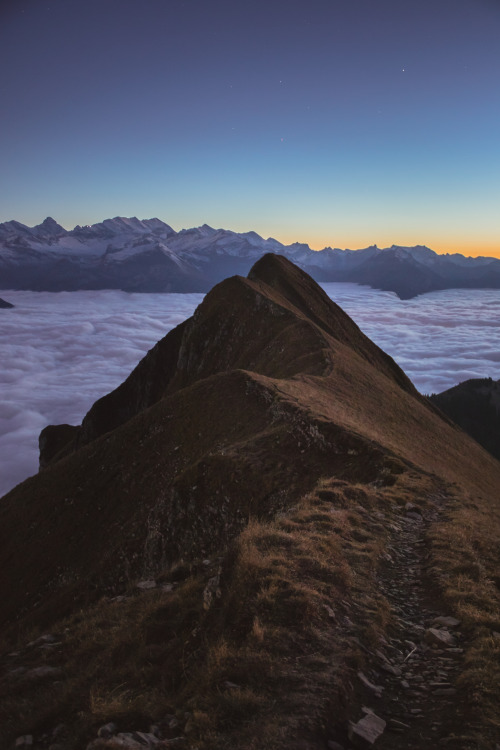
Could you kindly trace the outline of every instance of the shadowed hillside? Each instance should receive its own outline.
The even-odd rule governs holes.
[[[429,399],[450,418],[494,456],[500,460],[500,381],[494,381],[490,378],[471,379],[460,384],[439,394],[433,394]]]
[[[191,318],[168,334],[151,350],[121,386],[94,404],[80,426],[50,426],[40,436],[42,470],[3,497],[0,508],[1,623],[6,642],[1,689],[6,700],[2,731],[7,741],[32,733],[40,747],[48,747],[58,724],[66,725],[59,742],[64,750],[84,748],[104,722],[115,723],[88,747],[137,747],[143,746],[200,748],[325,748],[330,741],[349,747],[366,746],[367,705],[378,718],[377,748],[394,748],[405,731],[405,747],[424,750],[436,740],[455,742],[448,747],[490,747],[495,735],[500,618],[498,551],[500,464],[441,415],[414,387],[394,361],[373,344],[309,276],[281,256],[269,254],[255,264],[247,278],[231,277],[213,288]],[[434,620],[454,614],[459,631]],[[407,691],[414,676],[423,679],[426,688]]]

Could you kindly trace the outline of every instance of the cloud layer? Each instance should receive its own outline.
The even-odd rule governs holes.
[[[325,290],[357,323],[370,338],[395,359],[421,392],[427,394],[440,392],[470,378],[487,377],[500,379],[500,290],[451,290],[430,293],[407,301],[401,301],[391,292],[381,292],[352,284],[323,284]]]
[[[94,401],[117,386],[158,339],[191,314],[202,299],[202,294],[129,294],[117,291],[58,293],[7,292],[0,295],[16,305],[14,309],[0,311],[0,496],[38,469],[38,434],[45,425],[63,423],[78,424]],[[351,284],[324,284],[325,291],[356,321],[363,331],[396,360],[422,393],[439,392],[471,377],[500,377],[500,291],[455,290],[433,293],[403,303],[394,295]]]

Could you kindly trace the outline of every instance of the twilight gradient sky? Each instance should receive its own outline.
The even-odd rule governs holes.
[[[3,0],[0,11],[0,221],[15,219],[32,226],[50,215],[68,228],[118,215],[157,216],[179,229],[205,223],[238,231],[254,230],[285,242],[303,241],[318,249],[324,246],[351,247],[425,244],[440,252],[500,255],[500,0],[272,0],[248,2],[233,0]]]

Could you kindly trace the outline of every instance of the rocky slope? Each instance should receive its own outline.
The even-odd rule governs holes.
[[[457,748],[494,747],[500,592],[497,584],[500,465],[421,396],[394,361],[372,343],[308,275],[281,256],[268,253],[254,265],[247,278],[234,277],[217,284],[190,319],[161,339],[120,387],[94,405],[79,427],[53,426],[41,434],[41,472],[5,495],[0,505],[1,626],[6,645],[0,657],[0,693],[4,698],[1,735],[6,742],[33,736],[41,749],[58,743],[65,750],[88,747],[293,748],[396,747],[403,731],[405,747],[422,750],[436,740]],[[459,637],[435,617],[453,615],[462,621]],[[457,637],[464,652],[452,652]]]
[[[442,410],[450,418],[494,456],[500,460],[500,381],[495,381],[489,378],[467,380],[450,389],[439,394],[430,395],[430,400]]]
[[[140,220],[136,218],[116,217],[91,226],[80,227],[67,231],[49,216],[42,224],[31,228],[13,220],[0,225],[0,289],[23,289],[52,291],[86,289],[120,289],[139,292],[207,292],[213,284],[234,274],[247,274],[251,266],[265,252],[281,253],[320,281],[351,281],[394,292],[404,299],[435,290],[451,288],[500,288],[500,260],[493,258],[467,258],[459,254],[439,255],[424,246],[379,248],[374,246],[354,251],[326,248],[316,253],[305,244],[296,243],[286,246],[272,238],[264,239],[254,232],[238,233],[205,225],[176,232],[172,227],[158,219]]]

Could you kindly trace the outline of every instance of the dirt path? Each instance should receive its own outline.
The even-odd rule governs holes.
[[[428,750],[439,747],[455,748],[463,747],[458,739],[464,722],[455,684],[463,658],[463,638],[458,621],[449,618],[449,613],[440,608],[438,600],[432,594],[432,583],[426,573],[426,556],[425,531],[437,513],[421,515],[420,510],[408,505],[406,511],[394,524],[387,557],[379,572],[379,586],[389,603],[393,614],[393,623],[388,636],[370,658],[370,668],[358,675],[363,685],[362,694],[365,709],[352,719],[351,740],[355,747],[375,747],[379,750]],[[386,722],[377,722],[377,717]]]

